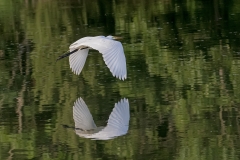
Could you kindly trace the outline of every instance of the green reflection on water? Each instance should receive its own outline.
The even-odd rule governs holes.
[[[0,94],[0,151],[1,159],[30,159],[34,158],[45,159],[179,159],[239,159],[239,114],[238,107],[240,99],[239,74],[240,69],[239,52],[239,25],[240,3],[236,0],[225,1],[221,0],[205,1],[198,0],[177,2],[173,1],[151,1],[141,0],[137,2],[124,0],[120,1],[23,1],[1,0],[0,5]],[[69,45],[76,40],[85,36],[106,35],[110,34],[125,36],[122,41],[127,59],[128,79],[123,82],[113,77],[106,66],[100,54],[95,51],[91,51],[81,75],[77,76],[72,73],[67,60],[55,63],[56,58],[67,50]],[[129,133],[125,136],[108,141],[95,141],[79,138],[73,130],[63,128],[62,123],[73,127],[72,110],[73,102],[80,96],[87,101],[92,114],[101,126],[106,124],[104,117],[109,115],[115,102],[124,97],[129,98],[131,114]]]

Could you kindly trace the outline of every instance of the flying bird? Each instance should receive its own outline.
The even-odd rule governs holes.
[[[78,75],[80,74],[86,61],[87,56],[89,51],[89,49],[94,49],[99,51],[102,55],[105,62],[105,63],[110,70],[113,76],[114,76],[122,80],[123,80],[127,78],[126,61],[122,44],[118,41],[114,41],[121,38],[120,37],[110,36],[104,37],[106,36],[97,36],[95,37],[85,37],[78,40],[72,44],[71,44],[69,48],[69,52],[59,57],[57,60],[59,60],[65,57],[69,56],[69,59],[70,67],[75,74]]]
[[[73,109],[73,117],[75,124],[75,130],[76,134],[82,137],[98,140],[106,140],[114,138],[118,136],[124,135],[128,132],[130,116],[129,109],[129,104],[128,99],[122,99],[117,103],[115,103],[115,107],[114,107],[112,112],[109,117],[106,127],[97,127],[87,106],[81,97],[79,98],[78,98],[74,104]]]

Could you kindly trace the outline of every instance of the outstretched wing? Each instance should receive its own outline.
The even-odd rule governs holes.
[[[75,124],[75,128],[86,130],[88,130],[95,129],[96,127],[95,123],[94,122],[91,114],[87,106],[81,97],[79,98],[78,98],[74,104],[73,109],[73,117]]]
[[[80,74],[83,68],[86,61],[86,57],[87,59],[89,49],[88,48],[86,49],[80,49],[74,53],[70,55],[69,59],[70,67],[75,74],[78,75]],[[74,49],[70,49],[70,51],[72,50]]]
[[[115,102],[115,106],[108,120],[107,126],[102,130],[88,137],[89,138],[105,140],[109,139],[126,134],[128,130],[129,126],[130,115],[129,110],[129,104],[128,100],[124,98],[120,102],[116,103]]]
[[[106,129],[109,128],[110,130],[113,129],[117,130],[122,133],[126,133],[128,129],[129,121],[130,117],[129,108],[129,104],[128,99],[125,99],[125,98],[120,101],[121,102],[115,103],[115,106],[108,120],[108,122],[106,128]]]
[[[118,78],[123,80],[127,78],[126,61],[122,44],[120,42],[113,40],[110,39],[103,36],[98,36],[96,37],[89,37],[81,41],[81,45],[89,47],[99,51],[103,55],[103,59],[113,75],[114,76]]]

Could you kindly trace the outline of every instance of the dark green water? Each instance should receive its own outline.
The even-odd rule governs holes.
[[[92,0],[0,0],[0,159],[10,159],[23,160],[27,159],[58,160],[118,159],[195,160],[235,160],[240,159],[240,30],[240,0],[182,0],[178,1],[170,0],[151,1],[147,0]],[[73,74],[69,67],[68,58],[55,63],[56,58],[68,50],[69,45],[78,39],[86,36],[111,35],[124,36],[122,41],[127,61],[128,77],[126,81],[121,81],[113,77],[103,60],[101,55],[96,51],[91,51],[84,68],[80,76]],[[107,141],[96,141],[79,137],[72,129],[64,128],[62,124],[74,126],[72,107],[75,100],[79,97],[83,98],[90,110],[97,125],[105,125],[108,118],[116,102],[123,98],[128,98],[130,107],[130,117],[129,130],[126,135]]]

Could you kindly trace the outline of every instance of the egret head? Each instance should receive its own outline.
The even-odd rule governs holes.
[[[107,38],[113,40],[118,40],[122,39],[122,37],[112,36],[110,35],[105,38]]]

